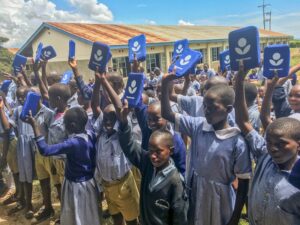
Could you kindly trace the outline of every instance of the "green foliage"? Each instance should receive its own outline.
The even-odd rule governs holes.
[[[291,42],[290,40],[289,46],[292,48],[300,48],[300,40],[292,40]]]
[[[11,67],[13,60],[13,54],[9,52],[6,48],[0,48],[0,72],[11,72]]]

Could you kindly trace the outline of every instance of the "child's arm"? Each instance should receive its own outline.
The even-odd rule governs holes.
[[[44,156],[51,156],[55,155],[66,154],[70,152],[77,145],[75,141],[71,139],[69,139],[61,143],[56,144],[52,145],[48,145],[40,129],[39,125],[36,121],[32,116],[31,112],[30,112],[25,121],[31,125],[34,132],[35,137],[37,146],[40,153]]]
[[[236,197],[235,206],[232,216],[230,220],[227,224],[228,225],[238,225],[243,207],[246,202],[248,190],[249,183],[249,179],[238,179],[238,186],[237,193]]]
[[[173,225],[187,225],[188,223],[187,215],[188,209],[188,198],[185,192],[184,187],[184,183],[182,182],[178,182],[174,187],[172,203],[171,209],[172,207],[172,219]]]
[[[27,86],[31,87],[32,85],[31,81],[29,80],[25,72],[25,67],[23,66],[21,66],[21,73],[23,77],[24,81],[25,81]]]
[[[47,101],[49,100],[49,97],[48,90],[44,83],[41,79],[39,73],[39,71],[41,64],[38,64],[38,62],[33,64],[33,72],[34,70],[35,77],[37,80],[38,84],[41,94],[42,98]]]
[[[244,67],[242,63],[241,62],[239,69],[239,71],[236,77],[235,88],[235,96],[236,96],[234,105],[235,109],[235,112],[236,122],[244,135],[247,135],[251,130],[252,132],[253,128],[249,120],[249,117],[246,103],[245,99],[245,95],[244,86],[245,78],[247,75],[248,71],[244,71]]]
[[[272,98],[273,92],[275,87],[278,80],[278,76],[276,76],[270,81],[269,79],[267,82],[267,86],[264,98],[262,104],[261,110],[260,117],[264,130],[266,130],[267,126],[272,122],[270,115]]]
[[[49,88],[47,77],[46,71],[47,61],[41,61],[42,75],[42,80],[41,80],[43,84],[45,89],[47,90],[49,89],[48,86]]]
[[[98,118],[101,113],[100,102],[100,87],[101,83],[100,80],[96,74],[98,72],[95,72],[95,83],[93,89],[92,97],[91,101],[91,105],[93,113],[93,117],[96,118]]]
[[[184,77],[186,78],[185,79],[183,88],[181,94],[182,96],[186,96],[190,83],[190,79],[188,75]],[[170,96],[170,100],[174,102],[178,103],[178,94],[175,93],[174,88],[172,88],[172,92]]]
[[[96,72],[95,74],[96,78],[97,79],[99,80],[102,86],[106,91],[107,92],[110,99],[115,108],[116,112],[120,112],[121,111],[123,107],[122,108],[122,103],[119,97],[106,78],[106,74],[104,73],[99,74],[101,73]]]
[[[169,91],[172,84],[172,81],[176,79],[177,77],[173,74],[168,74],[167,76],[163,77],[162,81],[162,85],[161,90],[162,88],[161,99],[161,109],[162,117],[169,121],[173,123],[175,123],[175,113],[172,111],[170,103],[170,91]]]
[[[147,165],[146,164],[146,159],[149,158],[148,155],[141,147],[136,141],[134,141],[130,126],[129,127],[127,117],[129,112],[127,99],[126,101],[125,99],[123,107],[121,111],[117,112],[117,117],[120,122],[119,133],[118,131],[119,136],[120,146],[121,146],[124,153],[133,165],[140,169],[141,173],[143,173],[144,169]],[[149,160],[148,163],[150,163]]]
[[[84,82],[80,76],[78,70],[77,62],[76,59],[70,59],[68,62],[68,63],[72,70],[74,75],[75,80],[79,90],[80,90],[81,94],[85,100],[91,100],[92,95],[93,91],[93,89],[84,83]]]
[[[9,122],[4,110],[4,101],[1,97],[0,100],[0,117],[2,125],[5,131],[8,132],[12,127],[12,126]]]

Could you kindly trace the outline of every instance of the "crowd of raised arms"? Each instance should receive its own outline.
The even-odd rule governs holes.
[[[263,64],[250,70],[245,60],[239,60],[236,71],[225,69],[216,72],[206,64],[194,64],[183,74],[179,75],[178,70],[183,69],[193,57],[174,56],[168,72],[157,67],[151,71],[145,71],[139,58],[134,53],[127,85],[122,75],[106,64],[94,66],[94,78],[80,73],[81,69],[74,56],[69,58],[68,63],[74,77],[68,80],[55,72],[48,70],[49,61],[41,59],[33,61],[33,73],[27,76],[22,65],[19,72],[1,73],[3,81],[0,93],[1,172],[1,186],[2,204],[7,205],[7,214],[12,217],[21,212],[34,225],[54,216],[51,196],[52,188],[56,193],[62,209],[56,213],[56,224],[71,225],[100,225],[103,216],[111,216],[114,225],[237,225],[242,217],[252,225],[300,225],[300,162],[299,158],[300,142],[300,88],[295,74],[300,68],[300,64],[289,68],[287,74],[279,77],[280,71],[274,70],[274,77],[265,78]],[[39,180],[42,203],[41,208],[34,208],[32,202],[33,183],[35,179]],[[95,54],[96,61],[111,58],[101,56],[99,49]],[[107,202],[108,211],[102,210],[102,200]],[[278,57],[273,54],[274,64],[279,65]],[[181,59],[182,69],[175,65]],[[142,82],[142,88],[140,93],[139,77]],[[10,188],[15,193],[6,194]],[[36,96],[38,100],[27,100]],[[244,55],[245,50],[236,52]],[[239,45],[243,44],[240,38]]]

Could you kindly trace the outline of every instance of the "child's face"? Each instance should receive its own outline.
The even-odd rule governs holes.
[[[116,114],[114,110],[110,109],[106,109],[108,110],[104,110],[103,115],[103,125],[106,130],[107,134],[110,135],[114,133],[114,129],[113,129],[115,124],[117,120]]]
[[[147,111],[148,113],[148,120],[147,118],[148,127],[153,131],[163,128],[167,125],[167,121],[166,120],[162,118],[161,114],[161,110],[159,105],[154,104],[149,106]]]
[[[260,98],[263,98],[265,94],[264,88],[262,87],[261,86],[258,90],[258,94]]]
[[[158,169],[163,168],[168,164],[171,153],[171,150],[167,146],[163,144],[164,142],[162,137],[157,136],[155,137],[150,137],[148,149],[149,150],[149,154],[152,165]]]
[[[294,112],[299,112],[300,110],[300,85],[297,85],[293,87],[290,92],[288,97],[288,101],[292,110],[296,111]]]
[[[51,94],[49,92],[49,102],[50,108],[54,109],[58,107],[58,101],[59,103],[58,96],[57,95]]]
[[[203,101],[204,111],[205,117],[208,123],[212,125],[218,124],[218,123],[222,121],[227,120],[228,112],[229,114],[227,107],[224,106],[221,101],[219,97],[215,95],[210,92],[208,92],[205,96]]]
[[[267,146],[268,151],[271,156],[273,160],[276,164],[281,165],[285,164],[292,160],[296,160],[299,150],[299,143],[289,137],[283,132],[269,131],[271,132],[267,132],[266,136]]]
[[[26,94],[25,90],[17,90],[16,94],[18,102],[22,105],[24,105],[25,100],[26,98]]]

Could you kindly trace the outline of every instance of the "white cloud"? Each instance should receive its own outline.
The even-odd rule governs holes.
[[[113,20],[113,15],[110,9],[105,5],[96,1],[98,0],[87,0],[83,1],[79,0],[68,0],[75,10],[71,11],[59,10],[53,2],[49,0],[9,0],[11,1],[0,0],[0,32],[1,36],[9,37],[10,41],[5,45],[8,47],[20,47],[41,24],[43,22],[48,21],[71,22],[92,22],[96,23],[105,22],[109,22]]]
[[[156,25],[157,23],[153,20],[145,20],[146,24],[152,25]]]
[[[185,21],[181,19],[178,21],[178,25],[187,26],[193,26],[194,24],[188,21]]]

